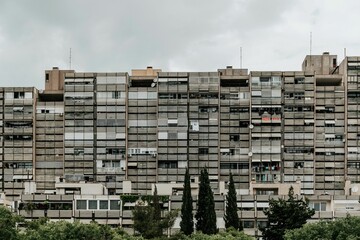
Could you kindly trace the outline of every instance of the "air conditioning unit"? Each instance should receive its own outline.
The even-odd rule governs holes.
[[[125,171],[126,170],[126,166],[122,166],[124,167],[121,167],[121,170]]]
[[[155,158],[157,154],[155,153],[153,153],[152,156],[153,157]]]
[[[130,152],[128,155],[129,158],[133,156],[132,155]]]
[[[63,113],[60,113],[59,116],[63,116]]]

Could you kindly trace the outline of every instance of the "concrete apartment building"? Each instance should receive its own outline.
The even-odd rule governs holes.
[[[145,195],[152,194],[155,183],[160,195],[170,195],[170,201],[164,208],[178,208],[185,170],[189,168],[195,196],[201,168],[208,168],[212,188],[217,197],[217,211],[220,226],[223,214],[226,185],[230,171],[234,174],[235,185],[239,195],[239,213],[254,235],[258,224],[257,220],[266,221],[260,210],[267,206],[266,200],[271,196],[285,195],[290,185],[296,186],[298,194],[305,195],[312,199],[315,208],[329,211],[326,216],[318,214],[316,218],[329,218],[338,217],[334,201],[343,204],[339,211],[350,201],[358,198],[360,165],[360,113],[360,91],[358,86],[360,71],[360,57],[347,57],[338,65],[337,56],[326,52],[321,55],[309,55],[305,57],[301,71],[252,71],[228,67],[212,72],[166,72],[151,67],[126,73],[79,73],[72,70],[60,70],[56,68],[45,71],[45,91],[32,88],[0,88],[1,130],[0,186],[6,200],[24,202],[46,196],[74,204],[73,212],[65,213],[73,219],[77,206],[96,206],[89,202],[77,204],[76,199],[82,197],[80,183],[101,184],[106,190],[106,194],[94,194],[101,196],[126,194]],[[113,223],[131,227],[131,218],[122,205],[121,212],[115,212]],[[102,202],[103,209],[110,210],[111,203]],[[84,219],[94,218],[89,212],[84,215]],[[262,199],[263,203],[257,206],[255,199]],[[100,197],[104,202],[115,197],[108,198]],[[113,211],[119,211],[113,204]],[[26,196],[35,193],[40,195]]]

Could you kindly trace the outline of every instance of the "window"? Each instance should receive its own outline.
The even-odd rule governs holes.
[[[41,109],[41,113],[49,113],[50,111],[51,110]]]
[[[121,92],[119,91],[116,91],[112,92],[112,98],[115,99],[120,99],[121,97]]]
[[[249,121],[240,121],[239,123],[239,127],[242,128],[247,128],[249,125]]]
[[[47,82],[49,81],[49,73],[46,73],[45,76],[46,83]]]
[[[190,120],[190,130],[197,131],[199,131],[199,122],[196,120]]]
[[[75,156],[79,156],[84,155],[84,148],[74,148],[74,154]]]
[[[245,112],[249,112],[249,108],[247,107],[230,107],[230,113],[234,114],[235,113]]]
[[[164,162],[159,162],[158,166],[160,167],[158,168],[164,168],[169,169],[169,168],[173,169],[178,168],[178,162],[176,161],[168,161]]]
[[[168,132],[168,139],[177,139],[177,133],[175,132],[176,133],[170,132]]]
[[[294,84],[304,84],[305,82],[305,78],[301,77],[297,77],[299,78],[295,78],[294,82],[296,83]]]
[[[267,221],[259,221],[257,222],[258,228],[263,228],[267,227]]]
[[[86,210],[87,208],[87,201],[85,200],[77,200],[76,203],[76,209],[79,210]]]
[[[240,169],[247,170],[249,168],[249,164],[247,163],[220,163],[220,169]]]
[[[255,224],[254,226],[254,221],[250,220],[248,221],[243,221],[243,227],[246,228],[254,228]]]
[[[239,141],[240,139],[240,135],[238,134],[230,134],[229,139],[230,137],[230,141]]]
[[[125,154],[125,152],[126,152],[124,148],[106,148],[106,154],[115,155],[121,154]]]
[[[14,92],[14,99],[24,99],[25,97],[25,93],[23,92]]]
[[[110,200],[110,210],[120,210],[120,208],[119,201],[117,200]]]
[[[202,113],[209,113],[216,112],[218,111],[218,107],[214,106],[215,107],[205,106],[199,106],[199,112]]]
[[[100,200],[99,203],[100,201],[99,208],[101,210],[108,210],[108,204],[109,206],[108,201],[109,200]]]
[[[97,200],[89,200],[88,204],[89,202],[89,209],[94,210],[98,209],[97,208]]]
[[[294,164],[294,168],[300,169],[304,167],[304,162],[295,162]]]
[[[198,150],[198,154],[204,155],[209,153],[209,149],[207,148],[199,148]]]
[[[316,211],[326,211],[326,202],[313,202],[315,203],[311,203],[309,204],[311,208],[312,208]]]

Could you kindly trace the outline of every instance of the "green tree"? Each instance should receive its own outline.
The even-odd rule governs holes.
[[[264,214],[268,217],[268,226],[260,229],[265,240],[282,240],[284,236],[286,230],[301,228],[306,222],[310,217],[314,215],[315,211],[308,206],[308,200],[302,198],[298,199],[294,197],[294,191],[292,185],[289,190],[288,196],[288,200],[282,199],[269,199],[269,209],[264,210]]]
[[[348,215],[346,218],[340,218],[333,221],[322,221],[315,223],[310,223],[306,224],[301,228],[290,230],[286,232],[284,239],[289,240],[302,240],[325,239],[348,240],[356,239],[360,239],[360,217],[352,217]]]
[[[197,211],[195,217],[197,221],[196,224],[196,230],[201,231],[205,234],[217,234],[216,218],[215,207],[212,189],[211,188],[208,173],[206,168],[201,171],[198,199],[197,206]]]
[[[189,239],[193,240],[253,240],[254,238],[245,234],[244,232],[236,230],[234,228],[230,228],[225,231],[219,233],[215,235],[206,235],[202,233],[197,233],[190,236]]]
[[[237,211],[237,200],[235,187],[233,177],[231,172],[230,171],[229,182],[229,187],[228,192],[226,198],[226,209],[224,219],[225,223],[225,227],[228,228],[233,227],[233,228],[241,231],[242,230],[242,226],[239,220],[238,214]]]
[[[75,240],[79,239],[94,240],[109,240],[113,239],[117,235],[114,230],[107,226],[103,226],[93,222],[89,224],[84,224],[77,221],[70,223],[65,221],[53,222],[49,222],[42,220],[36,220],[29,224],[28,224],[26,229],[21,234],[21,238],[18,239],[27,240]]]
[[[190,176],[189,171],[187,168],[186,171],[184,181],[184,185],[182,198],[181,217],[180,227],[182,232],[186,235],[191,235],[193,232],[194,221],[193,220],[193,199],[191,193]]]
[[[140,203],[136,205],[133,211],[134,230],[138,232],[142,236],[147,239],[159,237],[163,236],[163,230],[172,227],[178,214],[179,211],[173,210],[165,214],[163,218],[161,218],[161,210],[156,188],[155,189],[153,199],[153,203],[148,205],[146,202]],[[160,212],[160,219],[159,216],[159,210]]]
[[[16,227],[17,223],[22,222],[22,218],[16,215],[10,211],[10,210],[3,206],[0,206],[0,238],[2,239],[13,240],[18,239],[18,231]]]

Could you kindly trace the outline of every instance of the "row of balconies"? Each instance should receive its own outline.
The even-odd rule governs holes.
[[[284,174],[287,175],[310,175],[314,174],[314,169],[312,168],[299,168],[301,169],[293,168],[284,168]]]
[[[284,89],[286,91],[290,91],[295,90],[293,91],[303,90],[310,91],[314,91],[314,84],[312,83],[306,83],[304,84],[284,84],[283,90]]]
[[[350,140],[350,139],[346,142],[348,143],[348,147],[351,147],[360,146],[360,140]]]
[[[305,119],[314,119],[314,114],[316,113],[312,112],[284,112],[283,115],[284,118],[288,118]]]
[[[4,99],[4,104],[5,106],[14,105],[18,105],[16,106],[23,105],[33,105],[33,99],[27,99],[23,98],[21,99]]]
[[[167,93],[170,92],[172,93],[175,92],[186,92],[188,91],[187,84],[168,85],[159,84],[158,89],[159,94],[161,92]]]
[[[57,134],[62,135],[64,133],[63,122],[59,122],[59,124],[57,126],[49,128],[44,126],[43,124],[44,122],[38,123],[36,129],[35,131],[37,135],[45,134],[43,135]]]
[[[304,98],[300,99],[284,99],[284,104],[287,105],[293,105],[298,106],[305,105],[305,106],[309,105],[313,105],[314,104],[314,100],[313,98],[307,99]]]
[[[57,121],[62,122],[63,120],[63,118],[64,114],[62,113],[55,113],[51,114],[47,113],[36,113],[36,120],[39,121]]]
[[[344,177],[345,171],[344,169],[315,169],[315,175],[326,175],[325,179],[327,179],[324,181],[344,181]],[[342,175],[340,176],[335,176],[337,175]]]
[[[132,127],[128,128],[128,136],[132,135],[132,134],[136,135],[137,134],[157,134],[157,128],[155,127],[139,128],[135,127]]]
[[[283,153],[283,157],[285,161],[301,161],[299,160],[309,161],[314,159],[314,155],[312,154],[302,153],[304,154],[291,154]]]
[[[158,104],[158,100],[156,99],[146,99],[142,100],[142,99],[135,100],[129,99],[127,103],[128,103],[128,110],[132,109],[136,109],[134,107],[156,107]]]
[[[281,105],[281,98],[252,98],[252,105]]]
[[[331,183],[315,183],[315,189],[318,190],[334,190],[334,189],[338,190],[342,190],[342,192],[344,188],[344,184],[342,183],[337,182],[333,182]]]
[[[242,113],[243,112],[239,113],[222,113],[220,114],[220,118],[222,121],[225,120],[249,120],[250,116],[250,114],[246,112],[247,113]]]
[[[317,106],[326,105],[337,105],[339,107],[343,106],[345,102],[344,99],[337,99],[339,98],[333,99],[327,98],[321,99],[317,98],[316,100],[316,104]]]
[[[94,160],[71,159],[65,159],[64,163],[64,167],[67,168],[79,168],[77,169],[86,168],[90,168],[92,169],[95,163],[94,164]]]
[[[36,148],[40,149],[43,148],[63,148],[63,141],[57,142],[52,142],[45,140],[47,141],[42,142],[40,141],[36,141]]]
[[[64,91],[67,92],[93,92],[94,90],[94,85],[92,84],[85,84],[87,85],[83,84],[75,85],[65,84],[64,87]]]
[[[19,154],[10,154],[6,153],[2,154],[4,155],[4,160],[7,161],[14,161],[12,160],[19,161],[32,161],[32,153],[27,153],[24,151],[23,153]]]
[[[65,106],[91,106],[95,105],[95,103],[94,99],[78,99],[74,100],[65,100],[64,103]]]
[[[96,101],[96,105],[101,106],[99,105],[106,106],[104,105],[111,106],[113,105],[118,106],[125,106],[126,104],[126,99],[124,98],[113,99],[111,98],[101,99],[103,98],[97,98]]]
[[[253,133],[270,133],[268,132],[275,133],[281,133],[282,131],[282,127],[280,126],[254,126],[252,130],[250,131]]]
[[[32,113],[24,114],[9,114],[5,113],[4,116],[3,120],[32,120],[33,118],[33,117]]]

